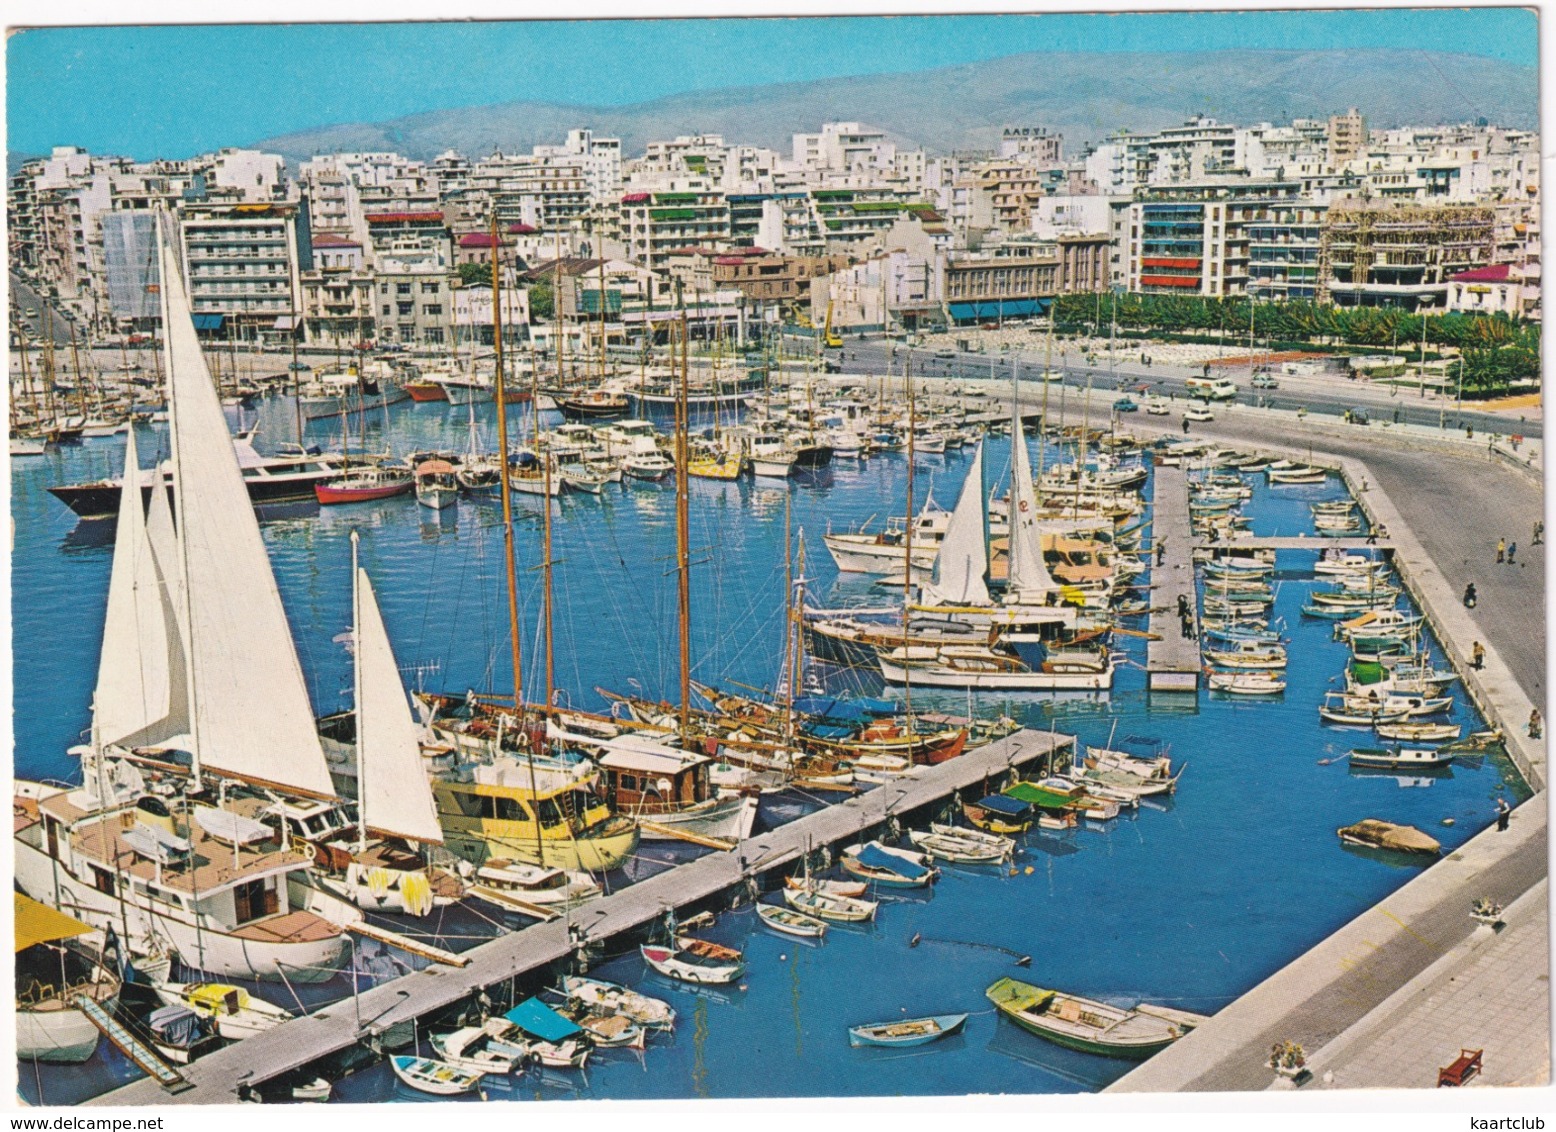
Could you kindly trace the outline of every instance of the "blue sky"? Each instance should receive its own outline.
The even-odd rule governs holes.
[[[246,25],[36,29],[12,34],[7,43],[8,147],[12,153],[40,153],[59,143],[136,157],[181,157],[299,129],[340,122],[379,121],[423,111],[524,99],[583,105],[629,104],[683,91],[945,66],[1027,51],[1158,51],[1245,48],[1393,47],[1479,54],[1530,66],[1537,64],[1537,17],[1527,9],[1395,9],[1369,11],[1084,15],[734,19],[411,24]]]

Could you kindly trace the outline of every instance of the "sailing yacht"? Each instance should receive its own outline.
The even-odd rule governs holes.
[[[78,788],[19,780],[15,783],[15,882],[22,892],[101,930],[111,926],[134,954],[171,953],[192,967],[223,977],[317,982],[331,978],[347,946],[343,926],[361,919],[361,911],[307,883],[313,856],[224,805],[232,783],[330,800],[335,796],[290,630],[214,386],[197,341],[177,263],[164,240],[160,253],[175,514],[165,491],[153,491],[149,513],[143,514],[135,439],[129,434],[89,744],[76,748],[84,775]]]

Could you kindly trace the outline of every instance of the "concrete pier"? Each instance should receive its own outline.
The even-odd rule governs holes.
[[[233,1103],[239,1085],[254,1086],[327,1056],[402,1023],[462,1001],[487,988],[530,975],[575,953],[584,941],[599,941],[644,927],[669,910],[695,905],[796,861],[808,851],[869,835],[893,817],[906,821],[913,812],[939,803],[959,791],[980,790],[1013,768],[1025,766],[1072,746],[1073,737],[1024,729],[1004,739],[828,807],[743,842],[735,851],[710,854],[578,907],[567,922],[556,920],[518,930],[467,951],[468,965],[458,970],[434,966],[383,984],[211,1054],[182,1070],[190,1087],[172,1096],[152,1080],[140,1080],[87,1102],[101,1106]]]
[[[1166,541],[1162,565],[1152,567],[1152,612],[1150,620],[1151,639],[1147,651],[1147,688],[1152,691],[1196,693],[1199,687],[1200,655],[1197,641],[1186,636],[1178,613],[1180,596],[1187,602],[1198,637],[1198,611],[1192,556],[1195,542],[1188,507],[1188,485],[1185,473],[1178,467],[1155,468],[1152,531],[1156,547]]]

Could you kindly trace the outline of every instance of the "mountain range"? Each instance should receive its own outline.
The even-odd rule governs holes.
[[[1529,129],[1538,127],[1538,69],[1483,56],[1394,49],[1226,50],[1183,53],[1035,52],[945,68],[692,92],[632,105],[600,106],[529,101],[431,111],[383,122],[327,125],[251,142],[293,160],[330,152],[390,150],[424,160],[451,148],[475,158],[495,152],[526,152],[534,144],[561,141],[568,129],[583,126],[622,140],[626,156],[640,154],[647,141],[703,132],[790,153],[792,133],[816,131],[824,121],[859,121],[883,130],[899,142],[936,152],[994,148],[1003,125],[1044,126],[1064,134],[1067,154],[1120,128],[1149,133],[1199,114],[1242,125],[1330,115],[1357,106],[1372,128],[1488,119],[1492,124]]]

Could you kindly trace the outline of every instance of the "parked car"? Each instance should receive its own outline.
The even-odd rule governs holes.
[[[1184,415],[1184,419],[1189,421],[1206,422],[1214,420],[1214,415],[1206,405],[1195,405],[1187,410]]]
[[[1144,409],[1148,415],[1158,416],[1169,415],[1171,411],[1170,405],[1164,400],[1160,398],[1154,398],[1145,402]]]
[[[1252,379],[1251,384],[1254,389],[1275,389],[1279,387],[1278,380],[1271,374],[1262,372],[1255,375]]]
[[[1138,411],[1139,406],[1134,400],[1127,396],[1118,399],[1113,403],[1112,408],[1115,413],[1132,413]]]
[[[304,372],[311,371],[311,365],[305,362],[299,361],[294,361],[289,364],[288,368],[293,371]]]

